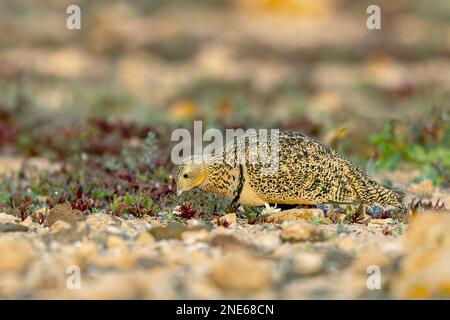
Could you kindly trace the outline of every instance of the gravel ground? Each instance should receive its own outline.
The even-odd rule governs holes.
[[[450,262],[450,216],[442,213],[424,212],[412,218],[409,225],[387,219],[372,219],[368,224],[314,224],[299,220],[281,221],[276,224],[265,223],[249,225],[231,213],[226,218],[230,226],[207,225],[194,218],[184,223],[172,222],[165,216],[126,220],[102,213],[85,215],[62,204],[47,212],[41,211],[48,217],[43,225],[32,222],[32,216],[23,221],[7,214],[0,213],[0,298],[7,299],[21,298],[32,299],[216,299],[224,298],[277,299],[358,299],[401,298],[438,298],[450,296],[450,273],[447,267]]]

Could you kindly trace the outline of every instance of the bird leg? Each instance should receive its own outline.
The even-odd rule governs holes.
[[[233,201],[226,207],[225,208],[225,212],[228,213],[236,213],[238,209],[240,204],[237,202]]]

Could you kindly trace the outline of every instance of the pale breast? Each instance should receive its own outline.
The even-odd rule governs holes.
[[[249,183],[249,178],[246,172],[244,173],[245,181],[240,195],[239,202],[240,204],[252,206],[260,206],[264,205],[265,201],[262,199],[256,193],[251,187]]]

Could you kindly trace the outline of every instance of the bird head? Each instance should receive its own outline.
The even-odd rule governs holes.
[[[205,179],[207,175],[206,165],[201,160],[201,159],[194,156],[182,160],[177,169],[176,181],[177,185],[177,195],[180,195],[184,192],[198,187],[202,184]]]

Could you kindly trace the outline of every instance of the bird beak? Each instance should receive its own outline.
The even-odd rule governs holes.
[[[177,194],[176,192],[177,196],[179,196],[185,191],[179,188],[177,190]]]

